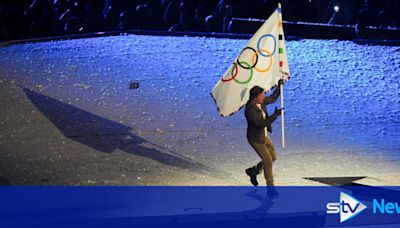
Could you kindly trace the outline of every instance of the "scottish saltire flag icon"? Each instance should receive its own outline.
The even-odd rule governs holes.
[[[237,57],[226,71],[223,76],[214,87],[211,94],[215,101],[220,114],[225,117],[229,116],[233,114],[246,104],[249,98],[249,91],[252,87],[257,85],[263,88],[267,91],[276,86],[281,78],[287,81],[290,77],[289,68],[285,45],[281,10],[280,5],[258,30],[248,42]]]

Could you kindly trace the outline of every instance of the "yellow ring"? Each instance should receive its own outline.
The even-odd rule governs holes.
[[[272,53],[265,49],[261,49],[261,52],[268,54],[270,58],[270,62],[268,67],[265,69],[261,69],[257,68],[257,66],[254,67],[256,71],[264,73],[269,71],[271,69],[272,65]],[[252,66],[255,62],[255,58],[258,53],[259,52],[255,52],[252,57]]]

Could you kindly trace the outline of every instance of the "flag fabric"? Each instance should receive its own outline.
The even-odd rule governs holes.
[[[265,89],[266,92],[270,90],[277,85],[280,79],[288,80],[290,76],[289,68],[284,38],[282,17],[280,5],[251,38],[234,61],[226,71],[222,78],[217,82],[212,91],[211,94],[215,101],[219,112],[223,117],[227,117],[239,111],[247,102],[249,98],[249,92],[251,88],[257,85]]]

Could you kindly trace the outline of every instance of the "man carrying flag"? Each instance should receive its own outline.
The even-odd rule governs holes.
[[[252,185],[257,186],[258,184],[256,177],[259,174],[263,171],[268,186],[274,186],[272,166],[273,163],[277,158],[275,150],[271,140],[268,135],[268,131],[272,133],[272,129],[271,125],[281,113],[281,109],[275,109],[274,115],[268,116],[266,105],[274,103],[280,95],[280,86],[284,80],[280,80],[275,90],[271,96],[266,97],[264,93],[264,89],[258,86],[254,86],[250,91],[250,98],[245,109],[245,116],[248,124],[247,133],[247,138],[249,143],[252,147],[255,150],[262,160],[256,166],[246,169],[246,174],[250,176]],[[274,196],[277,194],[271,194]]]
[[[224,118],[232,115],[246,105],[245,113],[248,124],[247,138],[250,144],[256,151],[263,161],[256,166],[245,171],[251,177],[251,181],[254,185],[258,185],[256,175],[263,170],[267,181],[267,185],[273,186],[272,163],[276,158],[275,150],[266,132],[271,130],[271,124],[280,114],[282,117],[282,147],[285,148],[284,127],[283,94],[283,82],[287,81],[290,77],[289,68],[284,39],[282,16],[280,3],[277,9],[273,13],[257,31],[242,50],[220,80],[216,84],[211,93],[217,106],[219,112]],[[281,96],[281,109],[275,111],[272,116],[268,116],[265,105],[273,103]],[[273,90],[271,89],[276,88],[273,94],[269,97],[265,98],[264,93]]]

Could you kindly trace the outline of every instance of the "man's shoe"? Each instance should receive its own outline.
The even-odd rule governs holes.
[[[258,173],[256,169],[254,168],[249,168],[245,170],[246,173],[249,177],[250,175],[250,181],[254,186],[258,186],[258,184],[257,177],[256,177]]]

